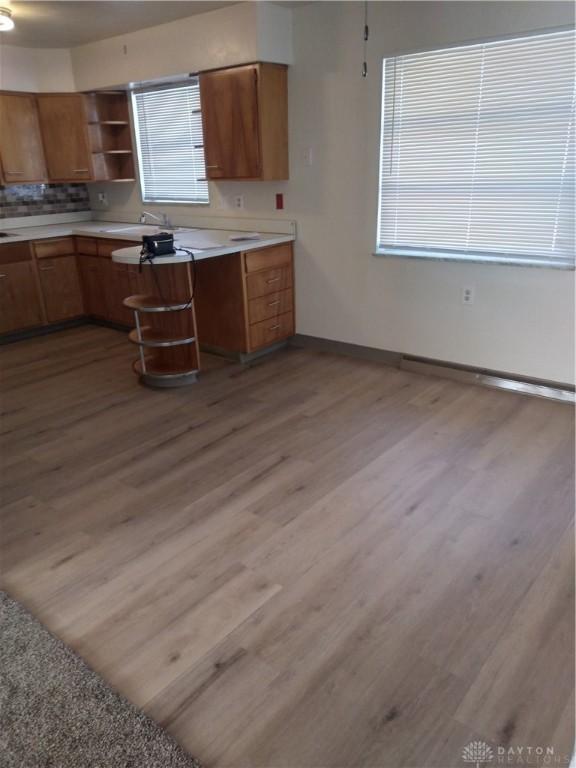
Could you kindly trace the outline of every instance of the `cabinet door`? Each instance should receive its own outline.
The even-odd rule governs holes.
[[[75,255],[65,255],[51,258],[38,259],[38,269],[48,322],[56,322],[82,315],[84,311],[83,300]]]
[[[32,94],[12,94],[2,93],[0,97],[0,155],[2,166],[2,175],[6,183],[17,183],[43,181],[47,179],[36,97]]]
[[[90,180],[92,176],[91,154],[89,143],[87,125],[82,94],[38,94],[39,113],[47,167],[50,181],[75,181]]]
[[[104,283],[104,271],[101,267],[103,260],[96,256],[88,255],[79,255],[78,261],[83,291],[85,312],[92,316],[100,318],[106,318],[107,312]]]
[[[256,65],[200,74],[200,84],[206,168],[207,178],[214,179],[257,178],[261,172],[258,102],[258,73]]]
[[[41,306],[32,261],[21,261],[14,263],[0,264],[0,332],[4,333],[42,324],[43,320]]]
[[[110,318],[112,321],[123,325],[130,326],[134,324],[133,311],[124,306],[123,301],[128,297],[133,294],[131,272],[130,274],[129,265],[112,262],[112,283],[109,298],[109,306]]]

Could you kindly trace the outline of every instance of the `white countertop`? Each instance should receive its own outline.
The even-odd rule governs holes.
[[[295,238],[291,235],[281,234],[259,233],[257,238],[244,239],[246,232],[220,230],[195,229],[174,232],[175,247],[185,249],[193,254],[194,260],[199,260],[238,252],[258,249],[283,243],[292,242]],[[141,246],[132,246],[113,251],[112,256],[113,260],[121,263],[136,264],[140,262]],[[185,262],[193,259],[189,252],[179,251],[172,255],[155,257],[154,263],[158,265]],[[242,236],[242,240],[230,239]]]
[[[11,236],[0,238],[0,244],[72,236],[85,236],[130,241],[141,240],[142,234],[153,234],[163,231],[161,227],[115,222],[93,221],[76,222],[19,228],[11,228],[6,230]],[[252,250],[282,243],[294,241],[294,236],[286,234],[258,233],[258,239],[231,240],[238,236],[245,238],[248,233],[234,230],[178,228],[174,232],[175,244],[193,252],[195,260],[244,251]],[[132,246],[114,251],[113,260],[123,263],[134,264],[139,263],[141,246]],[[185,253],[156,258],[155,263],[176,263],[190,260],[191,256]]]
[[[86,221],[17,228],[11,228],[3,230],[0,219],[0,230],[9,233],[9,237],[0,237],[0,244],[69,236],[78,235],[103,237],[113,239],[122,239],[131,240],[140,239],[140,235],[130,234],[126,227],[138,225],[131,225],[124,223],[96,221]]]

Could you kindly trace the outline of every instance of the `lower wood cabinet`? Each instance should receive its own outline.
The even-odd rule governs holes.
[[[189,296],[190,285],[173,284],[159,285],[161,275],[177,274],[175,269],[154,271],[154,267],[147,266],[141,271],[137,265],[118,264],[110,256],[117,249],[132,246],[136,242],[84,237],[53,238],[29,243],[0,244],[0,334],[73,319],[84,315],[128,327],[134,326],[134,313],[123,304],[127,297],[137,294],[165,292],[170,297],[183,290]],[[193,268],[196,274],[194,304],[199,342],[207,348],[236,355],[249,354],[286,339],[294,333],[293,257],[291,242],[247,252],[240,252],[197,261]]]
[[[46,313],[46,318],[49,323],[61,321],[84,315],[84,305],[77,264],[76,255],[63,255],[50,258],[38,258],[38,272]]]
[[[117,263],[110,261],[109,267],[110,273],[110,279],[107,283],[108,289],[107,297],[108,307],[108,319],[113,322],[124,325],[134,325],[134,312],[123,305],[124,299],[134,294],[132,277],[129,265]]]
[[[232,353],[249,354],[286,339],[294,334],[293,258],[291,242],[252,251],[198,261],[195,267],[197,274],[197,287],[195,301],[199,340],[205,347]]]
[[[101,319],[105,319],[108,314],[106,299],[104,276],[104,271],[102,261],[104,261],[97,256],[78,254],[78,262],[84,298],[84,306],[86,314]]]
[[[116,250],[140,244],[135,241],[116,240],[102,238],[96,240],[98,257],[100,261],[100,272],[104,293],[104,302],[106,309],[105,319],[111,322],[126,326],[134,326],[134,313],[123,305],[124,299],[138,292],[138,266],[117,263],[112,260],[112,253]]]
[[[28,243],[0,246],[0,333],[7,333],[18,330],[41,325],[44,320],[34,266]]]

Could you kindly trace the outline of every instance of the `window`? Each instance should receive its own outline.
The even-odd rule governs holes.
[[[378,241],[379,252],[400,255],[489,260],[559,266],[574,266],[574,33],[561,32],[389,58],[384,62]]]
[[[185,84],[135,91],[132,96],[142,195],[144,202],[166,202],[209,203],[208,186],[205,176],[205,167],[199,85],[195,78]]]

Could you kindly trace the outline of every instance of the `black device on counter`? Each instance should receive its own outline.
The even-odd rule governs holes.
[[[172,233],[162,232],[155,235],[144,235],[142,238],[142,254],[149,259],[175,254],[174,243],[174,236]]]

